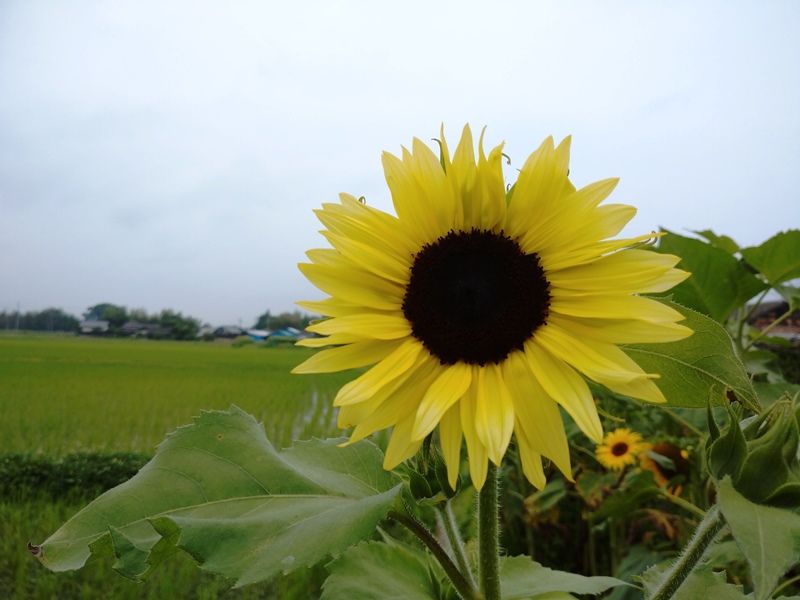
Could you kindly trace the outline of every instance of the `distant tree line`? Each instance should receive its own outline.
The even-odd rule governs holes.
[[[151,338],[185,340],[192,340],[196,338],[200,327],[200,321],[190,316],[185,316],[181,313],[170,309],[165,309],[158,313],[148,313],[143,309],[134,309],[128,310],[127,307],[108,303],[102,303],[89,307],[83,315],[85,320],[108,321],[108,335],[143,335]]]
[[[82,316],[85,321],[106,321],[109,327],[101,333],[111,336],[127,336],[136,335],[160,339],[192,340],[197,338],[201,325],[199,320],[170,309],[165,309],[157,313],[149,313],[144,309],[139,308],[129,309],[124,306],[105,302],[88,307]],[[48,308],[41,311],[0,311],[0,329],[14,329],[30,331],[80,332],[81,323],[80,319],[58,308]],[[320,317],[296,311],[274,314],[268,310],[259,316],[253,327],[254,329],[275,331],[289,327],[303,331],[311,322]]]
[[[253,328],[263,330],[276,330],[288,327],[293,327],[302,331],[310,324],[312,320],[318,319],[319,317],[301,313],[300,311],[288,312],[283,312],[274,316],[268,309],[266,312],[259,316]]]
[[[0,312],[0,329],[15,329],[31,331],[62,331],[66,332],[77,331],[80,320],[58,308],[48,308],[41,311],[30,311],[22,313],[17,311],[9,312]]]

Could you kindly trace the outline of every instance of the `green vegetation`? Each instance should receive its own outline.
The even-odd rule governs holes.
[[[0,466],[5,479],[16,478],[14,489],[4,489],[0,504],[0,597],[14,599],[43,598],[221,598],[314,597],[325,572],[322,567],[242,590],[231,590],[225,579],[200,571],[186,555],[159,567],[150,579],[141,586],[111,571],[111,559],[99,561],[76,573],[53,574],[46,570],[26,551],[27,542],[42,540],[104,488],[114,486],[142,461],[169,432],[188,423],[204,409],[227,409],[233,402],[262,419],[270,438],[279,446],[289,445],[290,439],[335,436],[331,397],[352,374],[298,377],[288,372],[311,352],[291,347],[267,348],[250,345],[236,348],[227,343],[196,343],[62,336],[0,334]],[[57,478],[32,490],[47,472],[57,473]],[[139,453],[108,458],[97,454]]]
[[[149,314],[143,309],[133,309],[129,311],[127,307],[106,303],[101,303],[88,308],[83,317],[88,320],[98,320],[107,321],[109,327],[107,333],[113,336],[139,334],[146,334],[148,338],[157,339],[196,340],[200,326],[200,321],[190,316],[185,316],[180,312],[169,309],[163,309],[160,313]],[[126,325],[130,321],[135,328],[126,330]]]
[[[294,327],[298,329],[303,330],[312,322],[315,317],[298,311],[290,312],[284,312],[274,315],[268,310],[259,316],[254,326],[254,329],[264,329],[275,330],[288,327]]]
[[[77,331],[79,324],[78,319],[58,308],[49,308],[42,311],[30,311],[23,313],[18,311],[8,312],[4,311],[0,312],[0,329],[6,330],[45,331],[51,332],[60,331],[67,331],[72,332]]]
[[[300,377],[289,374],[290,370],[312,352],[292,347],[262,348],[254,345],[232,348],[228,344],[19,335],[0,336],[0,410],[4,416],[0,424],[0,453],[43,453],[54,456],[83,451],[133,451],[151,454],[166,434],[189,421],[203,409],[225,409],[235,403],[264,422],[268,435],[280,448],[295,438],[323,437],[334,433],[332,399],[336,390],[352,376],[347,373]]]

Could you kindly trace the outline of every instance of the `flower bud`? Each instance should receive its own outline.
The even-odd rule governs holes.
[[[740,410],[728,406],[730,421],[727,430],[721,433],[709,408],[709,426],[711,434],[706,447],[707,462],[712,476],[719,481],[726,475],[730,475],[736,490],[755,503],[788,508],[800,505],[800,463],[798,459],[798,444],[800,440],[800,430],[792,401],[788,399],[780,399],[763,413],[739,423]]]

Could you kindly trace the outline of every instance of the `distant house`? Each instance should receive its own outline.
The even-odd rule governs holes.
[[[103,334],[109,332],[109,321],[103,320],[87,319],[80,322],[79,327],[80,334],[86,334],[90,335],[95,334]]]
[[[295,340],[310,337],[310,335],[294,327],[284,327],[286,328],[279,329],[273,332],[269,337],[270,340]]]
[[[196,337],[201,338],[213,337],[215,330],[213,326],[207,324],[202,326],[198,330]]]
[[[241,327],[232,325],[227,325],[218,327],[214,331],[214,337],[230,338],[234,338],[243,335],[244,331]]]
[[[263,341],[267,339],[272,333],[270,330],[249,329],[245,333],[254,341]]]
[[[171,333],[171,329],[163,327],[156,323],[144,323],[136,321],[129,321],[120,327],[119,334],[136,337],[167,338]]]
[[[136,321],[129,321],[122,325],[120,329],[120,333],[124,335],[131,335],[131,336],[139,334],[143,332],[146,334],[147,324]]]

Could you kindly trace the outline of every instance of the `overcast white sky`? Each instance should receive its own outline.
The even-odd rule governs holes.
[[[413,137],[432,138],[443,121],[454,140],[465,122],[488,127],[487,142],[507,141],[510,177],[545,136],[573,134],[572,177],[579,186],[610,175],[623,178],[612,200],[638,205],[639,213],[626,232],[644,232],[662,226],[678,231],[711,227],[750,246],[800,221],[800,2],[311,2],[5,2],[0,3],[0,309],[60,307],[76,314],[101,300],[154,311],[169,306],[213,323],[252,323],[259,312],[293,309],[293,300],[322,297],[295,269],[306,248],[323,245],[312,209],[343,191],[365,196],[370,204],[389,209],[379,152],[396,151]]]

